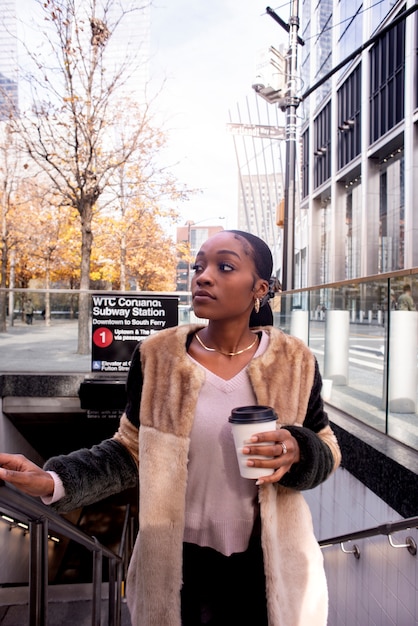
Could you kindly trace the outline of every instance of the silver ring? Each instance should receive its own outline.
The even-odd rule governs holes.
[[[282,441],[280,442],[279,442],[282,447],[282,453],[283,455],[287,453],[287,448],[286,444]]]

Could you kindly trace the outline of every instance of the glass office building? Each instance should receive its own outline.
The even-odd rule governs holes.
[[[306,259],[302,274],[302,284],[311,285],[379,274],[418,266],[418,200],[413,188],[418,156],[417,132],[418,94],[416,78],[417,66],[417,16],[414,2],[331,0],[322,0],[316,3],[305,0],[300,7],[300,34],[305,43],[299,50],[301,81],[307,97],[302,96],[298,112],[302,117],[301,137],[302,147],[300,212],[307,215],[306,226]]]
[[[17,63],[18,59],[17,40],[16,3],[15,0],[4,0],[1,7],[0,28],[0,120],[6,119],[10,110],[18,107],[18,82]]]

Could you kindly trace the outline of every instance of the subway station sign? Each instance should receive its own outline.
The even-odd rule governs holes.
[[[92,295],[91,307],[92,327],[92,371],[99,372],[124,372],[129,370],[132,354],[138,341],[165,328],[176,326],[178,322],[178,296],[170,296],[155,294],[149,295],[131,293],[127,294],[98,294]]]

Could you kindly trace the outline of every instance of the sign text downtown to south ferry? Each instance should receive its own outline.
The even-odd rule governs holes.
[[[94,294],[91,301],[92,325],[92,371],[101,372],[124,372],[129,370],[132,354],[138,342],[148,336],[161,330],[178,324],[178,296],[153,294],[149,295],[131,293],[127,294]]]

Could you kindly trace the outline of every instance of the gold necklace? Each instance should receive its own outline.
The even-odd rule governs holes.
[[[256,343],[258,339],[258,335],[256,335],[254,341],[248,346],[238,351],[234,352],[224,352],[220,350],[214,349],[216,348],[211,348],[205,345],[197,333],[194,335],[198,342],[206,351],[211,352],[217,352],[225,356],[236,356],[241,354],[251,349]]]

